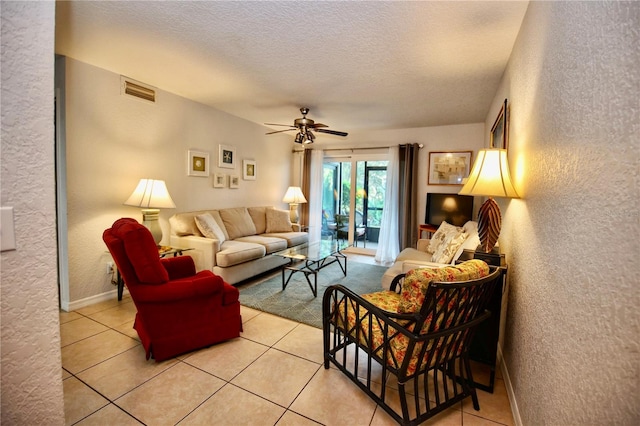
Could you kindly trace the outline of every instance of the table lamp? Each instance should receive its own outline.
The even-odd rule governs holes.
[[[300,187],[290,186],[286,192],[284,197],[282,201],[289,204],[290,208],[290,218],[291,222],[297,224],[299,219],[298,210],[298,204],[308,202],[304,196]]]
[[[486,253],[492,252],[498,240],[501,227],[501,213],[498,205],[492,197],[519,198],[511,180],[506,149],[483,149],[479,151],[467,181],[459,192],[460,195],[484,196],[489,197],[480,208],[478,215],[478,233],[481,244],[479,248]]]
[[[143,220],[143,225],[149,229],[157,246],[162,239],[162,230],[158,221],[160,208],[174,208],[176,207],[168,192],[164,180],[145,179],[141,179],[132,194],[123,204],[142,208]]]

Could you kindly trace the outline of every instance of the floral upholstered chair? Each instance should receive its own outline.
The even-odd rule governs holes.
[[[485,310],[495,286],[501,278],[502,272],[480,260],[471,260],[457,265],[434,269],[428,268],[415,269],[397,277],[392,283],[391,290],[359,295],[340,285],[331,286],[324,292],[323,305],[324,361],[326,369],[333,363],[401,424],[418,424],[467,397],[472,397],[474,408],[480,410],[468,358],[470,344],[476,326],[491,314]],[[388,372],[395,376],[395,381],[391,381]]]

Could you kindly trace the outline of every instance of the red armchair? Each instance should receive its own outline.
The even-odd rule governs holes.
[[[188,256],[160,259],[156,245],[149,230],[132,218],[121,218],[103,233],[103,238],[122,276],[137,310],[134,326],[146,351],[147,360],[151,355],[158,362],[180,354],[239,336],[242,329],[238,289],[224,282],[222,278],[209,271],[196,272],[193,259]]]

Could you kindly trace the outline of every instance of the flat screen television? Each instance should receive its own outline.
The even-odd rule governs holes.
[[[473,212],[473,204],[474,196],[440,193],[427,193],[426,204],[425,223],[433,225],[437,227],[444,221],[456,226],[463,226],[467,221],[472,220]]]

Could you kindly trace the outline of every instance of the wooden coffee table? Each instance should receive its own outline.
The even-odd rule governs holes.
[[[334,263],[338,263],[345,277],[347,273],[347,258],[341,251],[349,246],[347,242],[335,240],[322,240],[317,242],[308,243],[281,251],[274,253],[274,255],[290,259],[290,264],[284,266],[282,270],[282,283],[284,291],[292,276],[297,273],[303,273],[307,282],[313,293],[314,297],[317,297],[317,275],[320,270]],[[313,284],[308,276],[313,275]]]

